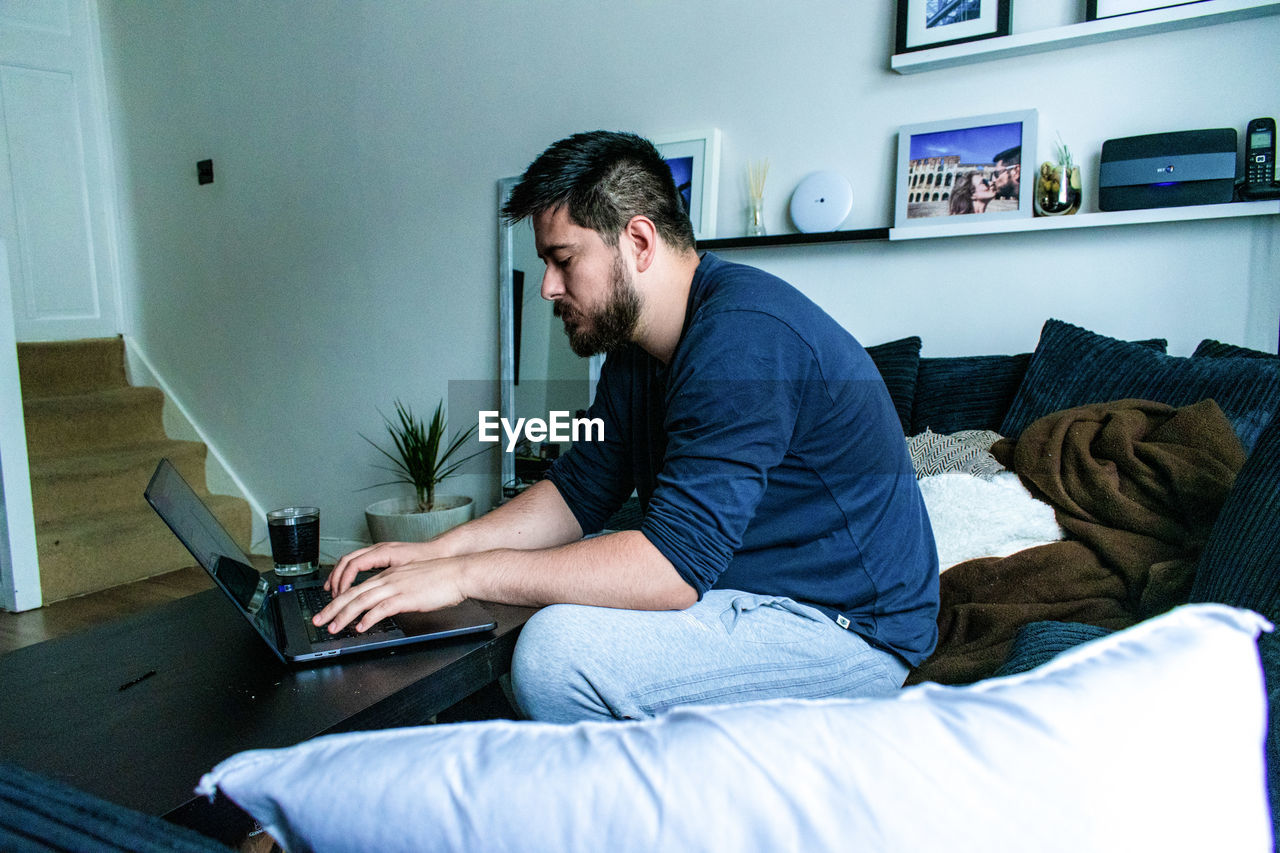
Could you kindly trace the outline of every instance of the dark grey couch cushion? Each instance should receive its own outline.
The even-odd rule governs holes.
[[[921,358],[910,434],[915,435],[929,429],[937,433],[950,433],[966,430],[989,430],[999,432],[1026,373],[1032,354],[991,355]],[[1151,339],[1137,342],[1141,346],[1163,353],[1168,345],[1166,339]]]
[[[1280,361],[1237,357],[1211,358],[1181,358],[1162,354],[1139,344],[1116,340],[1052,318],[1045,324],[1026,373],[999,432],[1014,438],[1039,417],[1068,408],[1135,397],[1181,407],[1211,397],[1232,423],[1248,451],[1280,403]]]
[[[1191,357],[1243,357],[1269,359],[1275,359],[1280,358],[1278,355],[1218,341],[1211,339],[1204,339],[1198,345]]]
[[[917,377],[922,342],[920,337],[912,336],[866,348],[886,384],[905,434],[910,428],[913,404],[916,395]]]
[[[967,430],[987,430],[998,431],[1026,371],[1031,353],[1014,355],[992,355],[928,358],[920,359],[915,401],[909,434],[918,435],[927,429],[944,434]]]
[[[1280,418],[1273,418],[1261,435],[1240,471],[1203,548],[1190,598],[1194,602],[1218,602],[1256,610],[1274,622],[1280,623],[1280,471]]]
[[[1017,632],[1007,660],[995,674],[997,677],[1011,675],[1031,670],[1047,662],[1063,652],[1080,644],[1112,633],[1112,629],[1079,623],[1056,621],[1037,621],[1023,626]]]
[[[1195,602],[1217,602],[1255,610],[1280,625],[1280,451],[1280,418],[1272,418],[1237,476],[1236,481],[1210,533],[1199,563],[1189,600]],[[1261,657],[1267,681],[1270,720],[1267,744],[1268,778],[1274,824],[1280,832],[1280,638],[1271,633],[1260,640]]]

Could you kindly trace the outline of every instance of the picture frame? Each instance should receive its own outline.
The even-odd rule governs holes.
[[[1035,172],[1038,112],[1032,109],[907,125],[899,129],[895,201],[895,228],[916,227],[973,220],[987,221],[1031,218]],[[1029,166],[1026,180],[1022,180],[1021,166],[1024,159]]]
[[[898,0],[895,50],[898,54],[989,38],[1010,35],[1012,0]]]
[[[649,137],[670,167],[685,200],[696,239],[711,239],[715,237],[720,157],[721,134],[718,129]]]
[[[1086,21],[1092,21],[1159,9],[1204,2],[1204,0],[1086,0]]]

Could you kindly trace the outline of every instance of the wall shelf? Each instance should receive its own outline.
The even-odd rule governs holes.
[[[1280,14],[1280,0],[1202,0],[1189,4],[1035,31],[894,55],[891,59],[891,69],[902,74],[910,74],[1139,36]]]
[[[877,228],[809,234],[788,234],[757,237],[737,237],[698,241],[698,249],[711,251],[873,241],[897,241],[1059,230],[1275,215],[1280,215],[1280,200],[1269,200],[1120,211],[1080,213],[1076,215],[987,221],[965,219],[961,221],[941,221],[898,228]]]
[[[1252,201],[1220,204],[1105,212],[1083,213],[1066,216],[998,220],[989,222],[973,221],[915,225],[889,229],[889,240],[894,241],[962,236],[969,236],[1169,222],[1203,220],[1280,214],[1280,201]]]
[[[867,229],[838,231],[817,233],[797,233],[749,237],[747,236],[701,240],[697,244],[699,249],[714,250],[745,248],[758,248],[883,240],[889,239],[889,228],[873,228]]]

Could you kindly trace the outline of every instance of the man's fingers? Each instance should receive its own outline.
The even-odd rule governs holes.
[[[350,589],[359,570],[355,561],[349,561],[344,565],[338,565],[334,570],[326,584],[330,592],[335,598],[345,593]]]
[[[314,617],[313,622],[318,626],[327,626],[331,634],[341,630],[361,613],[378,600],[377,593],[381,586],[376,578],[338,595]]]
[[[380,620],[407,611],[429,611],[459,603],[463,597],[456,575],[458,567],[447,561],[434,561],[418,564],[393,561],[393,567],[334,595],[334,599],[314,617],[313,622],[318,627],[328,626],[329,632],[334,633],[353,623],[356,630],[363,632],[370,629]],[[354,559],[334,572],[336,576],[340,571],[345,575],[331,579],[334,588],[338,589],[348,580],[354,580],[354,571],[384,566],[388,550]]]
[[[369,548],[363,548],[345,555],[341,558],[324,582],[325,589],[332,593],[335,597],[346,590],[346,585],[339,589],[342,579],[347,573],[348,566],[366,552]]]
[[[325,582],[325,587],[335,598],[349,590],[360,572],[375,568],[383,568],[389,565],[390,561],[379,553],[380,545],[374,545],[357,550],[343,557],[338,563]]]
[[[396,603],[396,590],[390,585],[377,584],[366,590],[367,584],[362,584],[348,603],[341,608],[328,627],[331,632],[336,632],[354,621],[354,629],[362,634],[383,619],[401,612],[404,608]]]
[[[355,630],[362,633],[370,629],[382,620],[401,612],[402,608],[397,606],[393,597],[389,596],[383,598],[364,612],[364,614],[356,624]]]

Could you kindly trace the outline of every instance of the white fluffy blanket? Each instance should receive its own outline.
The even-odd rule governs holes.
[[[1004,472],[985,480],[966,473],[948,472],[918,480],[926,504],[939,554],[940,568],[944,570],[966,560],[982,557],[1003,557],[1027,548],[1063,539],[1065,534],[1055,519],[1053,509],[1047,504],[1034,498],[1013,472]]]

